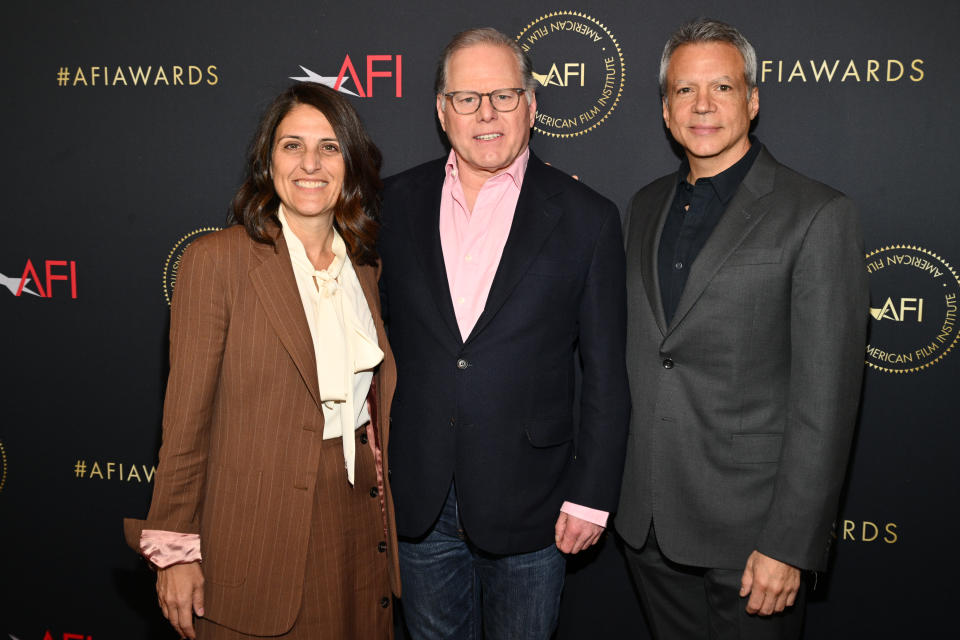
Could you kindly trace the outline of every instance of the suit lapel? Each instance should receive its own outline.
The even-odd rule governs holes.
[[[506,301],[540,251],[542,246],[559,220],[562,212],[561,208],[549,200],[557,192],[545,188],[545,165],[531,153],[509,233],[484,309],[466,341],[468,342],[487,325]]]
[[[319,408],[321,404],[319,393],[316,358],[312,339],[292,267],[290,256],[282,233],[276,230],[276,248],[260,243],[253,243],[254,261],[249,277],[273,329],[284,347],[291,357],[311,395]]]
[[[690,273],[668,331],[672,331],[691,309],[722,265],[742,242],[753,228],[761,221],[768,211],[763,197],[772,192],[776,165],[772,157],[763,149],[731,200],[712,233],[691,267]]]
[[[384,360],[377,366],[375,375],[371,385],[370,393],[375,401],[370,404],[370,419],[377,429],[378,446],[385,452],[389,443],[389,431],[384,422],[378,419],[378,411],[383,410],[389,412],[389,401],[382,400],[383,384],[387,385],[388,393],[392,394],[394,381],[384,381],[384,373],[388,368],[392,372],[387,376],[394,376],[392,367],[393,357],[382,318],[378,286],[379,268],[367,265],[361,266],[353,263],[354,269],[359,281],[374,322],[378,344],[384,354]]]
[[[376,320],[380,315],[379,292],[378,294],[376,268],[366,265],[357,265],[351,258],[351,263],[357,276],[367,304],[377,326],[377,333],[378,343],[382,344],[381,340],[379,324]]]
[[[444,173],[441,163],[434,179],[422,182],[407,206],[410,220],[409,229],[417,260],[420,266],[423,279],[432,295],[440,316],[447,329],[460,345],[462,340],[456,318],[445,267],[439,229],[439,220]]]
[[[382,320],[381,313],[378,287],[377,282],[378,275],[376,267],[365,265],[358,265],[351,260],[369,309],[373,318],[376,331],[377,342],[381,349],[385,351],[385,346],[387,342],[386,335]]]
[[[662,199],[662,203],[657,215],[644,217],[639,232],[640,236],[641,266],[641,275],[644,287],[658,326],[662,335],[666,335],[667,329],[658,274],[658,261],[659,245],[663,228],[670,211],[677,184],[673,181],[667,181],[668,187]]]

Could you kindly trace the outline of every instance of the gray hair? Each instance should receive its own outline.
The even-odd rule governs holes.
[[[660,63],[659,74],[659,80],[661,96],[666,98],[667,92],[667,71],[671,57],[677,48],[683,45],[690,44],[714,42],[721,42],[730,44],[736,47],[744,59],[744,77],[748,90],[748,97],[757,86],[756,78],[757,74],[757,60],[754,48],[740,32],[733,26],[723,22],[706,18],[698,18],[684,24],[670,36],[663,50]]]
[[[442,51],[437,67],[435,81],[435,94],[442,95],[446,89],[447,68],[452,55],[459,50],[478,45],[489,45],[506,47],[515,55],[528,102],[532,102],[537,83],[533,76],[533,66],[530,59],[514,39],[500,31],[490,27],[465,30],[456,34]],[[445,109],[446,100],[441,102],[441,108]]]

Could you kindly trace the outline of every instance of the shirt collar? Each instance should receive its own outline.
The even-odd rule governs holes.
[[[528,145],[507,168],[499,173],[491,177],[490,180],[498,178],[504,175],[508,175],[518,190],[521,188],[523,180],[530,156],[530,150]],[[451,148],[445,167],[445,172],[446,178],[459,182],[458,159],[455,151]]]
[[[754,136],[750,136],[750,147],[744,156],[733,165],[715,176],[700,178],[696,183],[705,183],[711,185],[719,200],[725,204],[729,201],[737,190],[759,154],[762,145]],[[688,184],[686,178],[689,174],[690,168],[688,159],[684,155],[678,173],[679,185]]]

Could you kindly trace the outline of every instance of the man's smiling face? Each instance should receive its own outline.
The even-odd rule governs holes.
[[[723,41],[680,45],[670,58],[667,74],[666,94],[663,98],[663,118],[672,135],[685,150],[695,178],[713,176],[735,164],[750,147],[748,136],[750,124],[759,110],[758,89],[748,90],[744,72],[744,59],[736,47]]]
[[[491,105],[488,97],[482,98],[479,109],[471,115],[459,115],[442,95],[437,97],[437,112],[441,125],[457,155],[459,171],[489,177],[506,168],[521,154],[528,145],[536,111],[536,101],[531,93],[529,102],[525,93],[515,111],[497,112]],[[480,44],[461,49],[452,54],[447,63],[445,93],[455,91],[473,91],[485,93],[500,89],[525,87],[516,55],[508,48],[503,46]]]

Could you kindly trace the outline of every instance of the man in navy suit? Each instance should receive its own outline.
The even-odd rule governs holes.
[[[549,638],[556,625],[566,557],[595,544],[604,530],[608,514],[617,505],[630,403],[625,371],[625,269],[618,210],[613,203],[536,158],[527,148],[537,108],[530,60],[510,37],[490,28],[459,33],[445,49],[436,75],[437,115],[452,147],[450,156],[416,167],[386,181],[381,238],[383,311],[398,368],[398,384],[392,407],[392,431],[388,451],[398,527],[404,615],[413,638]],[[574,421],[575,353],[582,368],[577,427]]]

